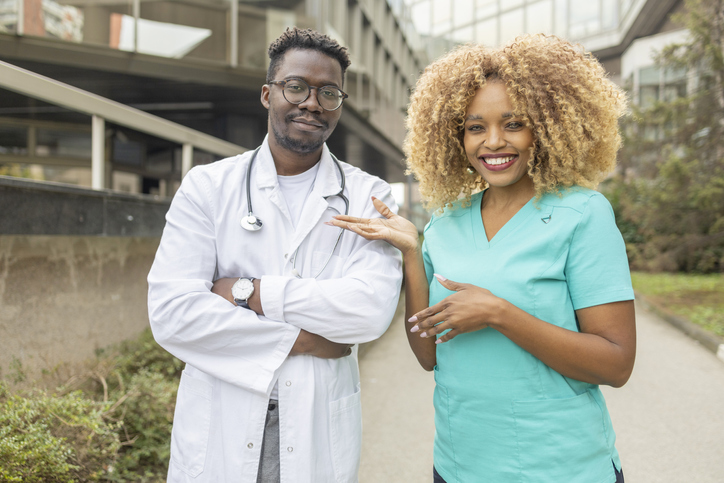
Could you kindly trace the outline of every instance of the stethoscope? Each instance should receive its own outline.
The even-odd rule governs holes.
[[[246,184],[246,191],[248,214],[240,220],[241,227],[248,231],[253,232],[261,230],[263,224],[261,220],[253,214],[250,185],[252,166],[260,148],[259,146],[253,153],[247,169]],[[339,161],[331,152],[330,154],[340,174],[341,180],[341,187],[339,192],[335,194],[329,195],[323,197],[326,201],[331,197],[339,197],[345,202],[345,215],[349,215],[349,201],[343,193],[345,188],[346,179],[343,170]],[[322,273],[329,263],[335,251],[344,232],[344,228],[340,228],[335,244],[321,269],[318,272],[313,278],[317,278]],[[300,247],[297,247],[293,255],[293,259],[292,274],[298,278],[302,278],[300,273],[296,268],[297,255]]]

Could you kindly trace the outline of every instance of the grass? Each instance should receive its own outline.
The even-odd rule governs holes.
[[[632,280],[634,289],[648,298],[653,302],[717,335],[724,337],[724,274],[711,274],[707,275],[668,273],[654,273],[632,272]]]

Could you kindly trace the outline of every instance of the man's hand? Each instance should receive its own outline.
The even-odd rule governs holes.
[[[231,290],[238,278],[222,278],[215,281],[210,291],[222,297],[231,303],[235,305]],[[254,287],[254,291],[252,295],[247,301],[250,309],[259,315],[264,315],[263,309],[261,304],[260,291],[260,279],[254,279],[253,283]]]
[[[318,335],[306,331],[301,329],[298,337],[289,354],[290,356],[295,355],[300,355],[304,354],[322,358],[333,359],[349,356],[352,351],[352,345],[336,343],[330,341]]]

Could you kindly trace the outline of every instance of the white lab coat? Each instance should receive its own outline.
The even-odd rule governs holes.
[[[240,219],[247,214],[246,177],[251,152],[192,169],[185,178],[166,216],[167,223],[149,277],[149,316],[154,336],[160,345],[187,363],[180,382],[174,421],[168,482],[256,482],[267,404],[271,390],[278,380],[280,423],[281,483],[357,482],[361,441],[360,386],[356,346],[351,356],[338,359],[323,359],[310,356],[288,356],[301,328],[336,342],[356,344],[374,340],[385,332],[394,314],[402,279],[400,253],[383,241],[368,241],[350,232],[344,234],[330,262],[318,279],[313,278],[333,248],[339,229],[322,223],[344,210],[344,203],[339,197],[322,198],[339,191],[339,174],[325,144],[314,186],[295,229],[279,187],[271,152],[265,139],[252,168],[251,189],[253,213],[264,222],[261,231],[249,232],[240,227]],[[351,216],[378,217],[369,197],[374,196],[396,209],[388,183],[343,162]],[[266,316],[235,306],[209,291],[215,278],[240,276],[261,278],[261,302]],[[305,279],[292,276],[291,256],[299,246],[297,268]]]

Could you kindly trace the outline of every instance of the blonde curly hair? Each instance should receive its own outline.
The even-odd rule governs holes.
[[[463,197],[468,202],[473,193],[487,186],[480,175],[472,176],[466,171],[470,164],[463,148],[463,135],[466,110],[477,90],[490,79],[500,80],[506,87],[515,113],[521,116],[534,135],[534,144],[528,165],[528,173],[533,181],[537,197],[560,188],[578,185],[593,188],[615,167],[616,157],[621,141],[618,129],[618,120],[626,111],[626,98],[623,90],[609,80],[599,62],[580,48],[554,36],[536,35],[522,35],[502,48],[494,49],[478,45],[463,45],[450,52],[427,67],[418,81],[408,110],[407,131],[404,148],[409,170],[420,182],[420,192],[427,209],[440,209]]]

